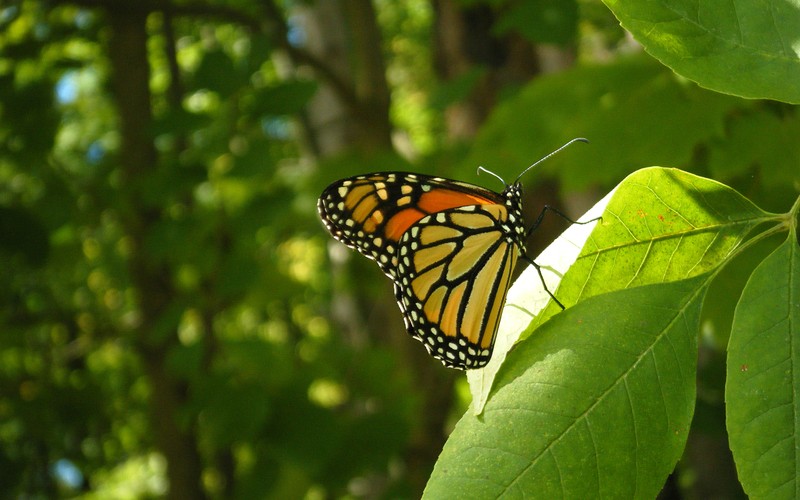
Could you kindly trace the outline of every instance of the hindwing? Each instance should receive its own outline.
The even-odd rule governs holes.
[[[424,344],[429,353],[450,367],[462,369],[478,368],[486,364],[490,359],[500,317],[514,266],[517,260],[518,250],[501,229],[500,223],[505,215],[505,207],[501,205],[477,205],[457,208],[423,218],[406,232],[400,242],[395,293],[403,315],[408,332]]]

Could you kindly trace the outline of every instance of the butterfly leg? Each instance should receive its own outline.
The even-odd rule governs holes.
[[[557,209],[549,205],[545,205],[537,218],[533,224],[528,230],[526,236],[530,236],[538,227],[541,223],[546,213],[550,211],[558,215],[565,220],[571,224],[586,224],[597,221],[602,219],[602,217],[598,217],[587,221],[582,221],[582,222],[573,220]]]
[[[594,218],[588,221],[579,222],[572,219],[567,216],[559,210],[549,205],[546,204],[533,224],[528,230],[526,236],[530,236],[538,227],[541,223],[546,213],[550,211],[558,215],[567,221],[572,224],[587,224],[602,219],[602,217]],[[547,287],[540,266],[523,252],[521,257],[535,268],[539,276],[545,291],[546,291],[557,305],[564,311],[565,307]]]
[[[540,266],[532,259],[525,254],[521,254],[521,258],[526,261],[533,266],[536,270],[539,276],[544,289],[556,304],[564,311],[565,307],[555,296],[548,288],[543,276]]]

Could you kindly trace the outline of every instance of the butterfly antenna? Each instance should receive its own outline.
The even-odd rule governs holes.
[[[518,175],[514,182],[516,184],[523,175],[530,170],[539,164],[553,156],[558,153],[572,144],[576,142],[580,142],[589,143],[588,139],[579,137],[571,140],[557,149],[548,154],[534,163],[528,167]]]
[[[479,172],[484,172],[493,176],[501,181],[505,187],[508,187],[508,185],[500,176],[493,172],[481,166],[480,165],[477,169],[479,175],[481,173]]]

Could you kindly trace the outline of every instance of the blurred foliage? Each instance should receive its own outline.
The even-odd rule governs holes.
[[[145,354],[158,345],[167,373],[184,384],[177,415],[179,427],[193,438],[202,461],[202,485],[210,497],[414,497],[420,493],[408,478],[406,456],[427,415],[419,387],[394,346],[367,335],[352,339],[334,318],[332,301],[354,300],[366,319],[376,307],[370,301],[390,289],[370,263],[344,257],[332,273],[328,260],[337,255],[316,216],[316,196],[333,179],[374,170],[413,169],[496,186],[496,180],[474,175],[476,165],[485,165],[507,179],[572,136],[588,136],[592,145],[567,151],[525,179],[527,187],[554,180],[566,194],[581,190],[605,191],[634,169],[654,163],[685,168],[726,180],[766,208],[785,207],[797,155],[797,109],[780,103],[743,100],[703,90],[645,58],[599,2],[464,1],[460,5],[486,4],[499,13],[493,31],[575,51],[577,66],[498,93],[501,98],[473,145],[446,141],[443,110],[470,94],[487,69],[476,65],[453,82],[436,80],[431,29],[436,11],[424,0],[375,1],[393,99],[391,112],[399,153],[347,151],[333,157],[312,158],[301,132],[305,109],[326,83],[309,71],[288,71],[279,42],[228,13],[251,19],[268,18],[257,2],[237,0],[204,3],[211,15],[175,16],[168,37],[165,14],[157,11],[146,19],[153,121],[148,131],[157,152],[156,165],[132,180],[121,169],[119,156],[123,140],[107,51],[110,26],[100,10],[60,1],[16,0],[0,6],[0,489],[12,497],[113,496],[123,491],[138,497],[159,497],[167,492],[167,467],[154,431],[159,412]],[[172,292],[151,331],[142,333],[141,293],[130,260],[141,253]],[[132,209],[129,194],[149,218],[141,249],[131,234]],[[279,11],[299,37],[292,20],[296,3],[282,2]],[[175,50],[179,82],[170,65],[169,47]],[[466,404],[461,396],[450,411],[458,415]]]

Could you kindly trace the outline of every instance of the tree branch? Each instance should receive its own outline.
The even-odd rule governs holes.
[[[311,53],[289,43],[288,28],[281,12],[272,0],[261,0],[261,4],[266,14],[265,19],[269,24],[268,31],[272,31],[273,41],[288,54],[294,65],[306,65],[310,67],[324,80],[331,86],[344,103],[356,112],[360,112],[362,105],[353,88],[328,65]]]

